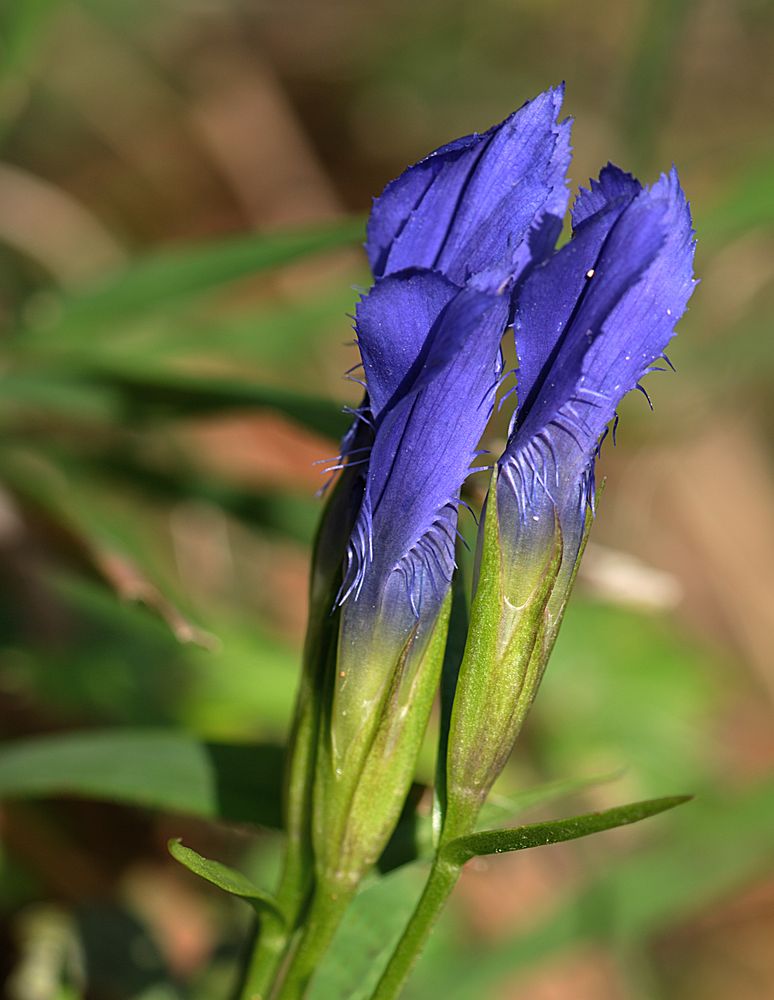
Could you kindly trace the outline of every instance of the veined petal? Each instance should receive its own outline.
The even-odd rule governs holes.
[[[436,269],[460,285],[473,275],[491,271],[493,290],[505,280],[513,279],[535,255],[543,256],[554,244],[567,203],[566,172],[570,160],[569,120],[557,125],[556,119],[563,99],[563,87],[546,91],[485,133],[470,135],[436,150],[391,183],[374,203],[368,226],[366,247],[374,275],[378,277],[412,267]]]
[[[627,203],[642,191],[642,186],[638,180],[609,162],[601,171],[598,179],[591,179],[588,189],[580,188],[571,211],[573,229],[577,230],[584,221],[618,202]]]
[[[356,309],[356,328],[358,345],[363,363],[371,411],[375,418],[411,377],[417,365],[421,366],[423,357],[432,341],[430,334],[444,309],[460,289],[440,274],[424,271],[407,271],[398,279],[382,279],[361,299]]]
[[[576,393],[576,384],[587,365],[585,359],[616,304],[654,261],[666,237],[663,205],[646,194],[628,202],[618,200],[604,206],[580,226],[571,240],[525,282],[517,309],[516,323],[519,364],[519,405],[516,427],[528,425],[533,431],[550,422],[553,414]],[[602,344],[610,357],[609,331]],[[638,332],[627,331],[635,339]]]
[[[636,192],[634,179],[608,166],[592,190],[581,194],[574,239],[525,280],[516,321],[520,362],[519,409],[500,468],[497,493],[501,524],[512,524],[511,545],[534,546],[542,529],[552,533],[554,516],[558,516],[569,564],[573,563],[581,539],[586,506],[592,500],[594,461],[600,441],[621,400],[661,357],[693,290],[692,265],[694,246],[689,209],[674,169],[650,188]]]
[[[499,344],[507,321],[508,299],[469,288],[458,291],[430,328],[420,362],[413,366],[410,384],[404,383],[401,393],[380,413],[370,457],[362,506],[350,545],[341,601],[345,604],[343,626],[362,610],[373,626],[375,612],[389,618],[394,612],[399,630],[439,606],[448,589],[454,566],[454,544],[459,492],[492,409],[499,370]],[[387,277],[382,282],[394,286],[390,294],[396,301],[403,297],[401,310],[407,314],[412,298],[422,312],[426,289],[437,289],[437,276],[412,274]]]
[[[598,312],[597,324],[606,315],[598,293],[601,286],[607,300],[614,291],[608,281],[600,282],[598,259],[608,237],[634,196],[635,192],[626,197],[615,196],[608,202],[602,202],[593,216],[589,217],[577,228],[571,241],[533,272],[521,290],[514,323],[519,367],[518,385],[519,407],[517,419],[520,425],[533,408],[535,392],[549,382],[548,375],[556,365],[558,352],[568,350],[565,340],[570,334],[570,322],[582,305],[586,305],[586,315],[590,314],[589,305]],[[616,270],[615,285],[620,295],[620,286],[635,281],[648,262],[641,249],[636,255],[626,254],[611,263]],[[650,240],[652,254],[663,237],[660,230],[653,232],[654,220],[648,219],[650,234],[639,233],[629,224],[627,228],[643,244]]]

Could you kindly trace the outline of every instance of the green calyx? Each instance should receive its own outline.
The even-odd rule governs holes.
[[[529,595],[516,605],[507,590],[496,496],[497,473],[495,469],[490,486],[488,506],[483,518],[478,579],[472,604],[469,631],[452,709],[447,766],[447,810],[442,835],[443,842],[470,830],[490,789],[506,762],[537,691],[558,625],[555,618],[556,588],[564,585],[567,574],[562,573],[563,541],[557,518],[549,539],[520,566],[520,592]]]
[[[319,731],[314,800],[313,841],[318,882],[331,887],[340,886],[343,891],[357,884],[369,867],[378,859],[399,817],[414,774],[415,766],[439,681],[449,621],[451,598],[448,594],[429,635],[422,642],[415,628],[396,652],[393,644],[378,642],[378,634],[361,661],[355,664],[340,651],[327,697],[329,714]],[[335,686],[350,669],[360,675],[348,689],[346,699],[336,699]]]

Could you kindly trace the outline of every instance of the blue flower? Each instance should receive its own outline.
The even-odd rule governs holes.
[[[361,510],[349,546],[340,604],[361,606],[343,613],[345,631],[351,618],[386,613],[404,637],[427,608],[431,622],[449,586],[453,570],[459,492],[488,419],[501,366],[499,344],[510,315],[505,291],[553,248],[567,202],[566,170],[569,160],[569,122],[555,123],[563,98],[563,87],[542,94],[482,135],[471,135],[440,148],[401,174],[375,201],[369,221],[366,248],[377,283],[356,309],[356,332],[363,365],[366,396],[341,454],[363,467],[366,483]]]
[[[593,511],[595,460],[621,399],[665,359],[665,350],[695,285],[692,275],[694,244],[689,209],[674,169],[648,190],[619,169],[608,165],[588,191],[581,191],[574,206],[572,240],[526,274],[517,291],[514,326],[518,359],[518,403],[504,453],[497,462],[479,533],[478,572],[466,645],[455,694],[449,732],[447,767],[447,807],[442,838],[454,837],[472,829],[480,807],[510,753],[538,689],[563,617]]]
[[[566,573],[572,571],[581,545],[587,508],[593,507],[595,458],[622,397],[666,360],[664,352],[692,292],[694,242],[689,208],[674,169],[650,188],[644,188],[632,176],[609,164],[587,190],[581,190],[573,208],[573,239],[525,279],[516,308],[515,331],[519,364],[518,387],[519,403],[505,452],[498,464],[497,499],[505,572],[511,581],[508,599],[517,601],[530,582],[523,568],[553,533],[556,520],[562,533]]]
[[[437,150],[392,182],[374,203],[365,244],[376,282],[356,307],[355,326],[363,367],[365,396],[341,452],[350,472],[360,469],[361,482],[348,484],[361,503],[347,547],[337,604],[340,610],[334,675],[330,676],[328,723],[319,743],[315,813],[316,849],[320,868],[356,869],[372,856],[400,810],[438,682],[448,622],[461,489],[492,411],[502,367],[500,345],[512,313],[512,292],[532,266],[546,258],[555,243],[567,201],[565,173],[569,158],[569,123],[555,124],[564,92],[560,89],[545,93],[484,134],[470,136]],[[381,792],[382,811],[376,816],[371,781],[390,784],[391,793]],[[374,762],[375,747],[382,747],[379,767]]]

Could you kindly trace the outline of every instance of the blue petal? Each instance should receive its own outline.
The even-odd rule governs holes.
[[[433,617],[448,589],[454,566],[454,546],[459,492],[492,409],[499,370],[499,345],[507,321],[508,299],[469,288],[458,291],[428,331],[420,362],[412,367],[409,385],[405,377],[401,393],[379,414],[368,468],[363,503],[350,546],[342,594],[345,622],[362,617],[365,627],[373,626],[375,611],[381,607],[381,616],[394,617],[394,627],[405,632],[417,618]],[[382,280],[380,294],[400,303],[403,315],[408,317],[412,301],[420,318],[426,314],[425,298],[438,290],[436,274],[391,276]]]
[[[371,411],[376,417],[402,387],[404,382],[411,377],[412,369],[421,362],[422,351],[430,341],[429,334],[441,313],[460,288],[439,274],[413,271],[403,273],[399,280],[380,280],[359,303],[356,310],[356,333],[365,373]]]
[[[649,189],[637,191],[633,179],[608,166],[590,192],[583,192],[575,216],[579,221],[573,239],[525,280],[517,316],[517,340],[520,362],[519,409],[500,468],[498,508],[516,549],[533,543],[538,530],[529,522],[541,522],[546,533],[553,529],[553,511],[559,518],[570,563],[580,543],[586,504],[592,500],[594,459],[601,439],[621,400],[661,357],[693,290],[692,266],[694,246],[689,209],[674,169]]]
[[[515,322],[519,370],[517,427],[530,420],[532,425],[549,420],[551,413],[561,405],[568,393],[572,394],[582,360],[614,305],[652,262],[663,242],[665,234],[660,214],[653,211],[649,200],[634,201],[616,197],[610,203],[602,203],[594,215],[585,219],[575,232],[573,239],[527,279],[520,295]]]
[[[617,202],[629,202],[643,190],[639,181],[630,174],[623,171],[609,162],[602,170],[598,179],[591,179],[589,189],[580,188],[572,209],[572,223],[574,231],[587,219]]]
[[[441,148],[408,169],[375,200],[368,226],[366,248],[376,277],[416,266],[438,270],[461,285],[472,275],[492,271],[492,288],[516,276],[535,253],[543,254],[556,238],[567,203],[566,172],[570,160],[569,121],[555,123],[563,98],[563,87],[545,92],[484,134],[468,136]]]

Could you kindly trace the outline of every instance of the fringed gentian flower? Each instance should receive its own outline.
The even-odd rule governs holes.
[[[510,323],[515,327],[519,402],[503,454],[496,463],[481,523],[469,628],[449,725],[445,781],[438,788],[437,861],[417,911],[423,919],[437,910],[460,870],[448,843],[473,829],[482,803],[505,762],[536,692],[561,621],[593,514],[595,460],[621,399],[659,364],[693,288],[693,242],[689,210],[674,170],[648,189],[611,165],[575,201],[571,242],[554,251],[567,201],[569,122],[557,124],[562,88],[546,92],[484,134],[468,136],[442,147],[407,170],[373,202],[366,247],[375,283],[357,306],[355,321],[365,392],[337,464],[343,470],[323,518],[315,553],[309,632],[289,765],[287,819],[289,848],[280,896],[286,920],[278,939],[289,940],[302,912],[305,924],[280,996],[300,996],[361,877],[382,851],[404,805],[438,682],[446,641],[461,491],[492,411],[502,372],[501,340]],[[418,942],[407,932],[395,958],[403,976]]]
[[[575,201],[572,240],[526,278],[516,306],[515,332],[519,362],[518,403],[505,452],[497,464],[481,536],[481,562],[467,649],[454,704],[448,772],[451,826],[467,827],[504,763],[535,694],[555,638],[577,568],[594,503],[594,466],[602,442],[623,396],[666,360],[665,349],[693,290],[692,266],[694,247],[690,213],[675,170],[646,190],[631,176],[610,165]]]
[[[558,234],[567,200],[565,172],[569,159],[569,122],[555,123],[564,92],[560,89],[544,93],[483,135],[472,135],[443,147],[408,169],[375,200],[368,227],[367,252],[377,282],[356,308],[356,332],[363,365],[366,396],[341,451],[348,470],[362,469],[360,508],[347,548],[338,600],[340,619],[335,667],[329,674],[328,715],[319,740],[314,828],[319,879],[354,883],[377,857],[400,812],[436,689],[445,641],[461,489],[492,410],[501,368],[500,342],[512,314],[511,292],[532,266],[546,258]]]

